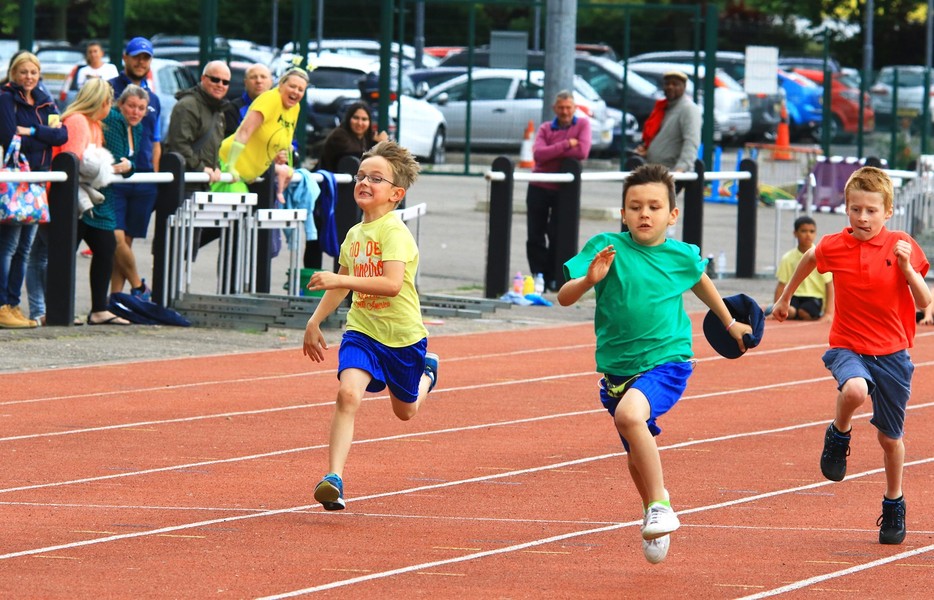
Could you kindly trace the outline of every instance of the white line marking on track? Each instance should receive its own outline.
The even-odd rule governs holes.
[[[822,582],[856,573],[929,552],[934,550],[934,545],[929,545],[859,565],[846,569],[813,577],[795,582],[778,588],[743,597],[738,600],[757,600],[799,590]]]

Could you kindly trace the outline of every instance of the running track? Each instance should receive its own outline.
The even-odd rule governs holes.
[[[328,426],[336,388],[336,347],[321,366],[302,357],[300,349],[0,375],[0,598],[241,598],[334,595],[351,598],[848,598],[927,598],[934,575],[934,328],[921,328],[912,355],[917,367],[907,425],[905,484],[910,534],[901,546],[880,546],[875,525],[884,488],[881,453],[868,418],[868,402],[855,422],[848,478],[839,484],[823,480],[818,468],[823,432],[833,413],[834,384],[821,362],[828,325],[768,322],[764,344],[735,362],[716,357],[699,333],[701,314],[694,314],[698,364],[682,402],[660,422],[665,431],[659,439],[668,487],[683,524],[663,565],[649,565],[642,557],[638,525],[642,517],[612,422],[598,403],[590,324],[432,338],[429,346],[442,357],[439,384],[415,419],[404,424],[393,417],[386,396],[369,396],[358,414],[355,441],[345,475],[347,511],[326,514],[311,498],[312,487],[326,470]]]

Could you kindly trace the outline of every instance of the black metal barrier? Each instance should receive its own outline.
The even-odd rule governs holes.
[[[755,278],[757,223],[758,195],[758,170],[757,163],[750,159],[743,159],[740,163],[739,171],[745,171],[751,174],[751,178],[739,180],[738,201],[736,263],[736,278]]]
[[[702,243],[703,237],[705,171],[705,164],[701,159],[695,159],[694,169],[698,179],[684,182],[684,188],[682,218],[682,240],[695,245],[699,248],[703,248]]]
[[[489,209],[489,232],[484,296],[488,298],[498,298],[509,290],[511,237],[515,170],[512,161],[500,155],[494,161],[490,170],[505,173],[503,181],[491,181]],[[581,163],[575,160],[564,158],[558,172],[572,174],[573,181],[559,183],[559,198],[552,217],[557,225],[556,239],[550,240],[555,250],[554,272],[558,286],[564,283],[563,264],[578,253],[579,239],[581,177]]]
[[[255,260],[256,268],[256,292],[261,293],[269,293],[271,288],[272,244],[272,235],[274,231],[278,234],[278,230],[260,229],[257,236],[257,243]],[[248,185],[249,191],[257,194],[257,209],[270,209],[275,207],[277,181],[274,164],[270,166],[261,180]]]
[[[163,288],[167,273],[165,261],[165,250],[167,219],[174,214],[184,201],[185,195],[184,172],[185,164],[181,154],[170,152],[162,155],[159,166],[160,172],[173,174],[172,180],[167,183],[157,185],[157,197],[155,210],[154,237],[152,241],[153,271],[151,284],[153,302],[161,303],[163,296]]]
[[[46,324],[52,326],[72,326],[75,313],[75,282],[78,210],[78,161],[74,154],[64,151],[54,158],[51,165],[51,170],[65,172],[68,180],[61,182],[52,182],[49,187],[49,198],[50,220],[48,226],[48,260],[46,294]]]

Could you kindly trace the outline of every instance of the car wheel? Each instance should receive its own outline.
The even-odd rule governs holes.
[[[445,132],[443,128],[439,127],[436,132],[432,144],[431,153],[429,157],[429,162],[433,164],[444,164],[446,160],[445,143]]]

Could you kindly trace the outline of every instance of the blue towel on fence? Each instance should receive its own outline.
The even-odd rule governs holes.
[[[300,168],[295,170],[296,174],[300,175],[300,179],[290,183],[284,193],[285,207],[289,209],[303,209],[307,210],[308,217],[305,222],[305,240],[316,240],[319,236],[313,215],[316,203],[321,192],[318,184],[312,173],[308,169]],[[287,236],[292,232],[286,231]]]
[[[319,232],[318,238],[323,252],[335,258],[339,256],[340,250],[340,241],[338,237],[335,215],[335,205],[337,201],[337,184],[333,173],[326,170],[318,170],[324,180],[324,184],[321,188],[321,193],[315,208],[315,213],[320,216],[320,220],[323,224],[323,230]]]

